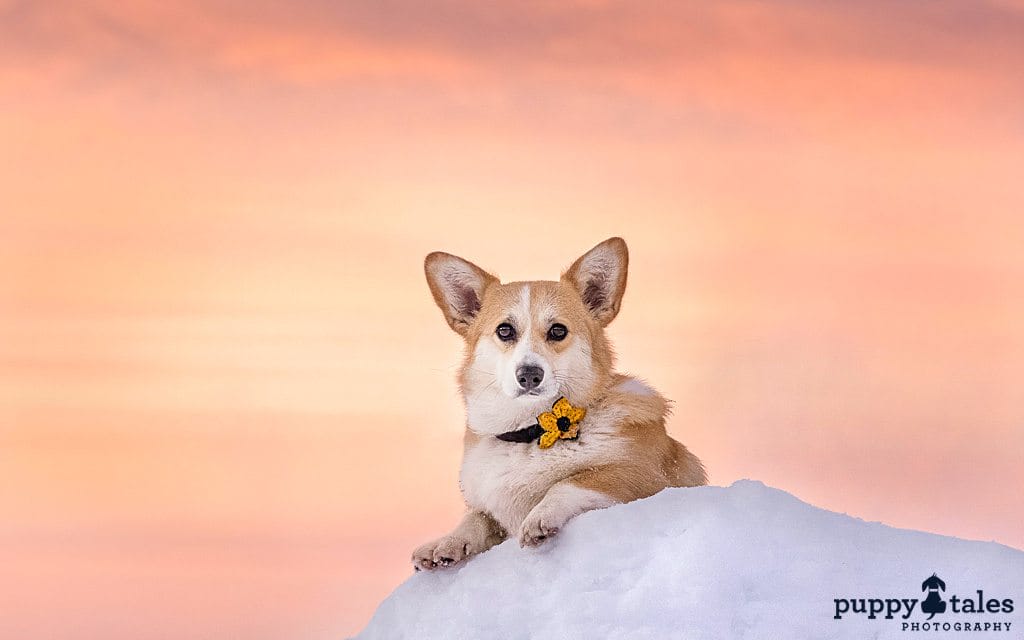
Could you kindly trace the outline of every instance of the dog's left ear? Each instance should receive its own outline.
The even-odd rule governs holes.
[[[573,264],[562,276],[562,280],[571,283],[579,292],[584,303],[602,326],[609,324],[617,315],[626,286],[628,263],[628,250],[625,241],[618,237],[613,237],[599,244],[578,259]]]
[[[426,257],[424,267],[429,287],[437,305],[442,311],[450,327],[464,337],[481,307],[485,289],[490,285],[499,282],[497,278],[467,260],[442,252],[433,252]]]

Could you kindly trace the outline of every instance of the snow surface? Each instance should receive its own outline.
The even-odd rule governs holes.
[[[726,488],[669,489],[647,499],[581,515],[570,522],[557,537],[540,549],[523,549],[510,540],[456,568],[412,575],[380,605],[359,640],[444,639],[685,639],[914,638],[1024,638],[1024,552],[991,542],[977,542],[885,526],[813,507],[780,490],[746,479]],[[946,582],[945,600],[954,595],[976,599],[981,588],[985,598],[1014,599],[1013,614],[937,614],[929,623],[1011,622],[1011,631],[902,631],[902,622],[925,623],[928,616],[917,608],[906,621],[899,612],[890,620],[849,613],[835,620],[836,598],[925,598],[920,584],[935,572]],[[951,509],[970,509],[969,505],[950,505]]]

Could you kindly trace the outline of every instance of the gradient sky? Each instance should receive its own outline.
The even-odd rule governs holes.
[[[361,628],[380,599],[408,574],[411,549],[454,524],[462,507],[456,485],[463,415],[453,380],[461,345],[430,300],[420,262],[431,249],[458,253],[509,279],[553,278],[578,255],[607,236],[624,235],[632,251],[631,277],[622,312],[610,329],[623,370],[639,374],[677,402],[669,430],[705,459],[715,485],[755,477],[821,506],[872,520],[1023,547],[1024,439],[1024,2],[695,2],[661,6],[597,1],[505,3],[449,2],[0,2],[0,567],[0,636],[44,638],[340,638]]]

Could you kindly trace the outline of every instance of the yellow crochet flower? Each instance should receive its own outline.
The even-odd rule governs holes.
[[[538,423],[544,431],[539,440],[539,447],[545,449],[550,447],[559,439],[573,439],[577,437],[579,424],[586,414],[586,409],[574,407],[563,397],[555,402],[551,411],[540,414],[537,418]]]

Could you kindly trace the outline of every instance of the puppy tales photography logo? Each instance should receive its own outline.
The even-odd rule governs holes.
[[[1013,623],[1004,616],[1014,612],[1014,599],[1007,597],[986,595],[983,589],[975,589],[971,596],[952,594],[947,602],[944,598],[947,584],[934,572],[921,583],[921,592],[926,594],[922,601],[918,598],[872,597],[834,598],[834,619],[841,620],[854,616],[865,616],[869,619],[899,620],[900,630],[908,632],[928,631],[987,632],[1009,632]]]

